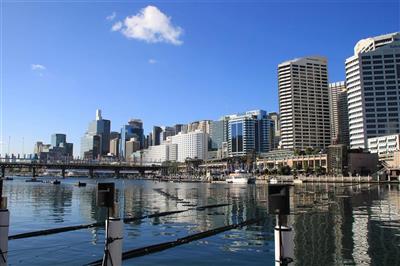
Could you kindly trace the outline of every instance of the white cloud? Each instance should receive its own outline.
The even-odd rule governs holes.
[[[32,70],[37,71],[45,70],[47,68],[43,65],[39,64],[32,64],[31,67]]]
[[[181,45],[183,42],[179,39],[183,32],[181,27],[172,25],[170,17],[163,13],[155,6],[148,6],[140,10],[138,14],[126,17],[123,22],[119,21],[114,24],[112,28],[113,31],[119,31],[128,38],[142,40],[151,43],[163,42],[175,45]]]
[[[116,15],[116,14],[115,10],[111,15],[107,16],[106,19],[107,20],[111,21],[115,19]]]
[[[123,25],[121,21],[116,22],[114,25],[113,25],[111,30],[113,31],[117,31],[121,30],[121,29]]]
[[[156,64],[157,62],[157,60],[153,59],[149,59],[148,62],[150,64]]]

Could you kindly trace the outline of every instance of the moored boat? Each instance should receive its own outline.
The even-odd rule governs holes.
[[[235,172],[230,174],[226,179],[227,184],[228,183],[245,184],[255,183],[255,178],[250,174],[242,170],[235,170]]]

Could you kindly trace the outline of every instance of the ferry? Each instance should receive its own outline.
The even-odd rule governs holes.
[[[255,178],[250,174],[242,170],[235,170],[235,172],[230,174],[227,178],[226,181],[228,183],[244,184],[248,184],[255,183]]]

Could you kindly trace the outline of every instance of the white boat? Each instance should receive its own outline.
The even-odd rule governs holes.
[[[245,184],[255,183],[255,178],[250,174],[242,170],[235,170],[235,172],[230,174],[226,179],[227,184],[228,183]]]
[[[278,179],[275,177],[274,177],[270,179],[269,182],[271,184],[277,184],[278,183]]]

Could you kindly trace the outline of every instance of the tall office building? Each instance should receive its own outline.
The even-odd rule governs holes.
[[[278,113],[274,112],[268,114],[269,119],[271,119],[274,123],[274,131],[272,135],[271,133],[271,150],[279,148],[280,137],[280,117]]]
[[[53,147],[57,147],[60,146],[61,143],[66,143],[66,134],[65,134],[56,133],[51,135],[51,144]]]
[[[339,82],[331,83],[329,85],[329,95],[330,109],[331,131],[331,144],[343,144],[349,147],[349,137],[348,118],[347,95],[347,91],[346,86],[344,81]]]
[[[163,130],[160,132],[160,134],[159,141],[160,139],[160,144],[164,143],[166,141],[167,137],[174,136],[175,134],[175,127],[164,126],[160,128]]]
[[[279,98],[280,110],[281,134],[282,149],[304,149],[308,147],[319,148],[324,148],[330,145],[330,128],[329,105],[327,70],[327,59],[318,56],[295,59],[281,63],[278,67]]]
[[[152,146],[160,145],[161,141],[160,143],[160,133],[162,132],[162,128],[158,126],[153,126],[152,135]]]
[[[131,154],[126,154],[126,142],[130,140],[131,138],[135,138],[137,142],[141,143],[140,144],[140,148],[144,148],[144,135],[143,124],[142,120],[138,119],[131,119],[128,123],[128,125],[124,125],[121,130],[121,139],[119,145],[120,145],[119,154],[120,158],[124,159]]]
[[[84,157],[84,153],[87,152],[92,151],[93,158],[97,158],[99,156],[105,155],[109,152],[110,138],[110,133],[111,121],[102,118],[101,110],[99,108],[96,112],[96,120],[91,121],[87,130],[81,140],[81,156]],[[94,136],[98,136],[98,138],[94,138]]]
[[[228,136],[227,140],[228,144],[228,152],[229,156],[241,156],[253,153],[257,154],[267,152],[271,150],[271,142],[270,134],[273,133],[273,121],[268,118],[266,111],[260,110],[255,110],[240,114],[225,116],[223,120],[227,121],[227,126]]]
[[[349,120],[350,148],[367,148],[368,138],[371,138],[394,133],[399,133],[400,127],[400,114],[399,110],[400,106],[400,34],[398,32],[360,40],[354,47],[354,55],[350,57],[346,60],[346,77]]]
[[[226,124],[224,120],[220,120],[216,121],[211,121],[210,128],[210,133],[209,135],[211,144],[210,142],[209,150],[217,151],[217,150],[222,148],[222,143],[227,141],[226,140],[227,132]]]

